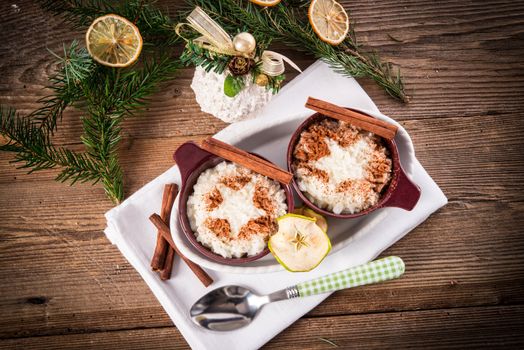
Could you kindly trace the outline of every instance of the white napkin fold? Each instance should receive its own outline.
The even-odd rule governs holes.
[[[338,252],[329,255],[321,265],[310,273],[294,274],[284,271],[261,274],[230,274],[213,271],[208,271],[215,281],[207,290],[193,274],[179,259],[175,259],[172,279],[166,282],[161,281],[157,273],[151,272],[150,263],[156,240],[156,230],[148,220],[149,214],[160,211],[163,187],[166,183],[175,182],[179,179],[178,167],[174,166],[136,192],[121,204],[106,213],[107,225],[105,232],[109,240],[116,245],[133,267],[138,271],[189,344],[194,349],[257,349],[324,300],[329,294],[305,298],[301,300],[289,300],[267,305],[251,325],[236,331],[221,333],[204,330],[194,325],[189,317],[189,310],[192,304],[208,291],[223,285],[234,284],[246,286],[261,294],[268,293],[302,281],[370,261],[421,223],[432,213],[447,203],[446,197],[417,160],[413,158],[412,180],[421,187],[422,194],[417,206],[410,212],[395,208],[381,209],[380,220],[374,220],[374,225],[352,237],[350,243]],[[272,123],[279,119],[309,112],[303,105],[309,95],[338,104],[378,113],[377,108],[355,80],[335,73],[324,63],[316,62],[282,89],[264,110],[259,118],[230,125],[218,134],[227,135],[230,142],[242,138],[245,131],[257,125]],[[376,235],[365,234],[370,231],[381,232],[381,242],[376,242]]]

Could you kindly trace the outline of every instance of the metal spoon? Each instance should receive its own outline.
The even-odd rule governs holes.
[[[364,285],[376,283],[400,277],[404,273],[405,265],[399,257],[391,256],[362,265],[326,275],[309,281],[304,282],[270,294],[261,296],[254,293],[249,289],[240,286],[230,285],[218,288],[210,292],[197,301],[191,308],[190,313],[192,320],[198,325],[214,331],[231,331],[246,326],[251,323],[261,308],[267,303],[289,299],[314,295]]]

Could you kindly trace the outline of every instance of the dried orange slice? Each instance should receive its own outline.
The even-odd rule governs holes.
[[[93,59],[103,65],[114,67],[127,67],[137,60],[140,54],[143,43],[142,38],[138,29],[134,24],[125,18],[114,14],[109,14],[95,19],[88,29],[86,35],[86,45],[89,52]]]
[[[263,6],[269,7],[274,6],[280,3],[282,1],[280,0],[249,0],[253,3],[258,5]]]
[[[332,45],[339,45],[345,38],[349,30],[349,20],[348,15],[342,5],[333,0],[313,0],[309,8],[308,15],[311,26],[319,38],[323,41]]]

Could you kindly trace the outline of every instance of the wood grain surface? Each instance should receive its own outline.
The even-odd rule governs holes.
[[[343,1],[351,11],[361,43],[401,66],[411,101],[407,106],[393,100],[369,80],[358,80],[383,113],[397,119],[411,134],[419,160],[449,198],[449,204],[384,253],[402,256],[408,268],[404,278],[385,284],[338,292],[267,344],[266,349],[397,348],[524,348],[524,184],[524,1],[436,1],[394,0],[372,1]],[[11,154],[0,154],[0,348],[41,349],[71,348],[88,349],[119,348],[142,349],[152,346],[184,350],[188,346],[138,274],[104,236],[105,219],[102,214],[112,207],[100,188],[87,185],[68,186],[54,182],[55,170],[28,175],[10,162]],[[172,165],[171,152],[185,140],[200,140],[224,128],[226,124],[200,111],[190,87],[192,69],[182,69],[178,78],[163,86],[142,115],[126,121],[121,154],[128,196]],[[55,67],[47,48],[58,52],[63,43],[82,36],[29,1],[0,2],[0,103],[11,105],[26,113],[37,107],[37,99],[48,94],[44,88]],[[78,111],[67,112],[56,138],[57,143],[79,150],[80,124]],[[313,59],[284,48],[281,49],[304,69]],[[178,1],[160,1],[160,5],[174,14]]]

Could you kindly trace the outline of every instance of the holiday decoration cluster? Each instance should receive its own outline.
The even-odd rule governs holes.
[[[174,78],[177,71],[184,65],[192,64],[218,73],[227,72],[224,88],[225,95],[233,97],[241,91],[247,79],[274,92],[278,91],[284,79],[284,61],[298,69],[290,60],[278,53],[267,49],[272,42],[286,45],[328,63],[336,71],[346,76],[371,78],[390,95],[402,101],[408,101],[400,75],[389,63],[381,61],[376,54],[365,52],[357,42],[344,8],[334,1],[337,17],[325,16],[346,24],[345,32],[341,33],[337,26],[331,34],[320,15],[310,9],[322,0],[277,0],[271,8],[240,0],[188,0],[175,19],[169,16],[152,1],[136,0],[117,2],[106,0],[40,0],[43,9],[61,17],[73,27],[86,33],[86,45],[74,41],[64,47],[62,54],[53,54],[59,59],[59,70],[49,78],[49,96],[40,100],[41,107],[27,115],[21,115],[12,107],[0,106],[0,150],[14,154],[13,161],[30,172],[55,168],[59,170],[56,180],[73,184],[77,182],[101,183],[108,197],[116,204],[124,198],[124,176],[118,157],[118,147],[122,137],[122,121],[138,114],[145,105],[146,98],[153,94],[161,83]],[[53,144],[53,137],[59,126],[64,112],[68,107],[81,110],[83,152]],[[173,49],[185,40],[183,55],[177,56]],[[103,27],[115,28],[118,33],[118,41],[111,32],[103,33]]]

